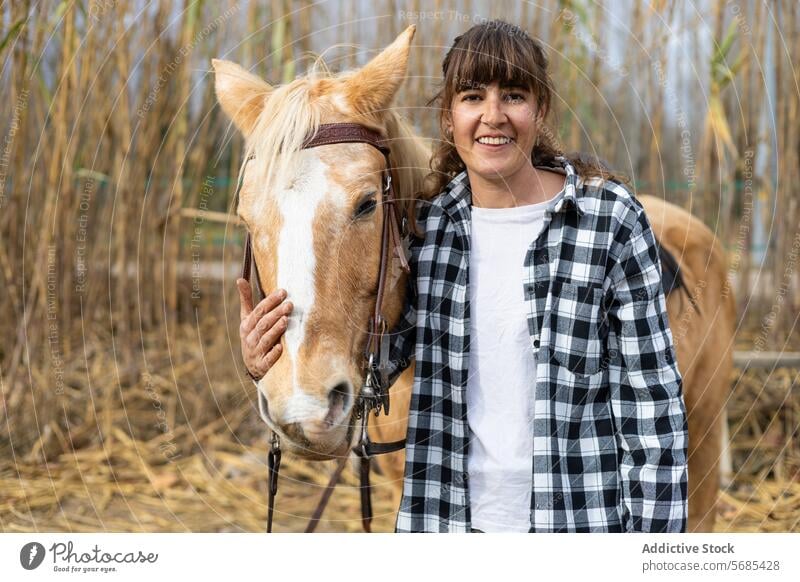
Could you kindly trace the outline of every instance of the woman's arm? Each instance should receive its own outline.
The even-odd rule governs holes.
[[[419,253],[425,240],[412,234],[409,245],[407,257],[410,271],[406,279],[406,290],[402,313],[400,319],[389,332],[389,351],[387,377],[388,377],[387,386],[391,387],[397,379],[408,367],[414,357],[417,335],[417,266]],[[420,208],[427,205],[418,205],[417,210],[418,221],[423,212]],[[423,219],[421,224],[426,224]]]
[[[609,323],[618,339],[622,367],[618,374],[611,374],[611,403],[622,460],[620,465],[624,524],[627,531],[661,532],[685,532],[687,516],[687,423],[682,391],[682,379],[675,360],[675,351],[667,317],[665,297],[661,285],[661,272],[656,243],[650,224],[640,204],[636,201],[625,224],[617,234],[617,241],[624,245],[619,258],[611,270],[612,300],[609,310]]]
[[[403,310],[400,320],[389,333],[389,351],[387,375],[387,386],[391,387],[402,373],[410,364],[414,354],[416,342],[416,326],[417,318],[416,295],[416,269],[412,266],[411,272],[407,278],[406,293]]]

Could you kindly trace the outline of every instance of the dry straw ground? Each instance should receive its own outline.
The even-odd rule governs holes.
[[[0,530],[9,531],[263,531],[266,514],[266,438],[256,408],[252,384],[235,373],[227,340],[218,336],[203,347],[205,365],[198,365],[196,329],[184,328],[171,363],[158,352],[147,355],[152,367],[148,375],[132,372],[120,378],[125,401],[98,416],[88,413],[64,431],[55,420],[38,435],[33,423],[15,427],[16,443],[34,443],[26,448],[3,443],[0,453]],[[717,531],[800,531],[800,448],[797,443],[800,396],[797,369],[782,368],[733,374],[734,391],[728,407],[735,475],[732,484],[719,492]],[[310,463],[289,458],[284,459],[277,504],[276,531],[302,531],[334,467],[334,462]],[[347,469],[317,531],[361,531],[357,473]],[[108,363],[112,353],[97,346],[86,370],[82,364],[66,372],[72,389],[64,397],[83,402],[91,387],[111,381]],[[395,507],[391,506],[390,483],[376,474],[374,531],[393,531]],[[106,423],[112,427],[103,440],[98,439],[98,427]]]

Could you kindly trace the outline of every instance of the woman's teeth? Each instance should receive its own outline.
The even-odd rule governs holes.
[[[477,140],[480,144],[493,145],[500,145],[504,144],[511,143],[512,139],[505,137],[482,137]]]

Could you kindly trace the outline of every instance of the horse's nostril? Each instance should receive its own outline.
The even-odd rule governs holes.
[[[351,393],[349,382],[340,382],[331,389],[328,395],[330,416],[336,417],[342,412],[348,409],[350,405]]]

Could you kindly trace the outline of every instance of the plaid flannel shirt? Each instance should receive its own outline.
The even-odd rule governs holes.
[[[641,204],[627,188],[613,181],[583,180],[563,157],[558,159],[566,178],[564,190],[545,212],[544,229],[526,253],[523,295],[528,311],[531,357],[536,355],[540,364],[534,383],[533,459],[530,532],[685,532],[687,516],[687,423],[679,373],[661,283],[661,270],[655,238]],[[418,217],[426,235],[412,244],[409,295],[401,321],[392,329],[389,378],[392,383],[414,358],[415,375],[409,413],[403,494],[396,524],[396,532],[469,532],[471,528],[467,461],[469,441],[466,392],[470,338],[468,281],[471,223],[471,195],[466,171],[460,174],[432,201],[419,203]]]

